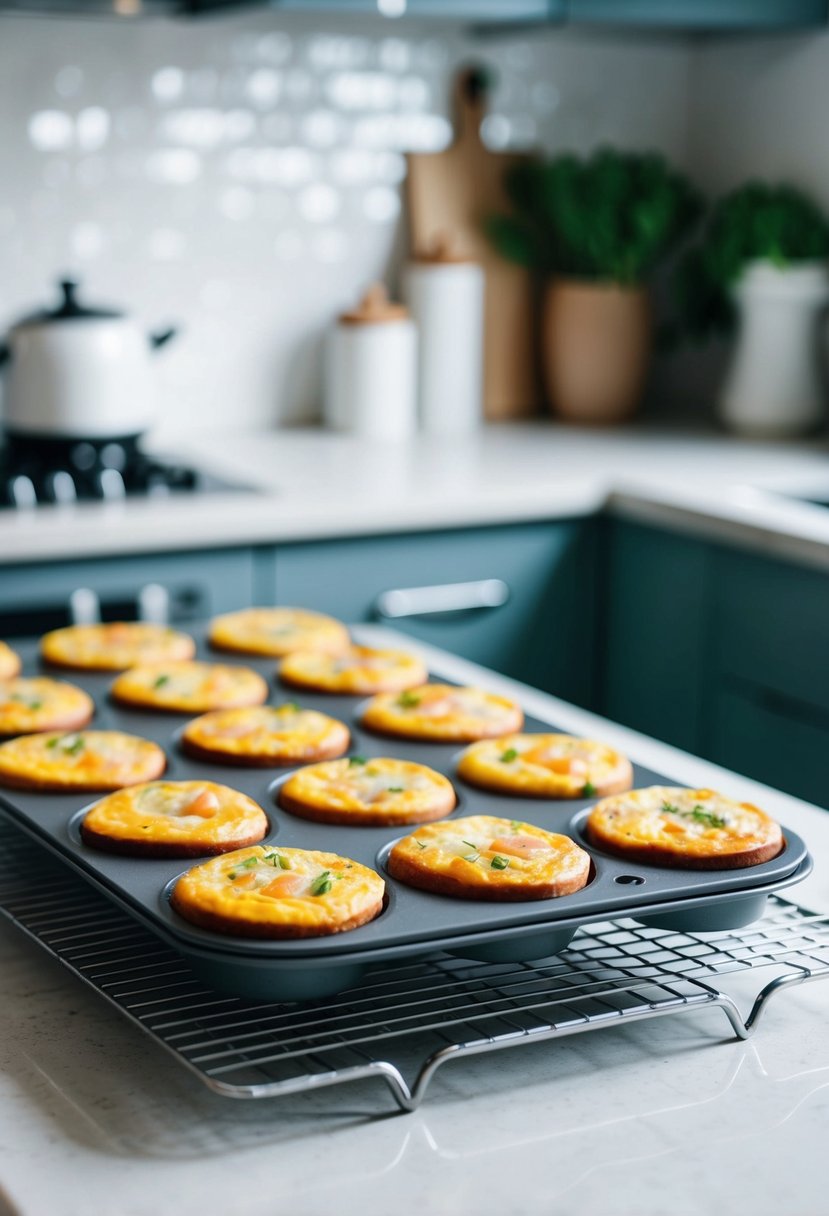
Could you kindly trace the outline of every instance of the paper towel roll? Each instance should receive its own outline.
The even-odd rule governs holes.
[[[405,296],[418,331],[418,409],[421,428],[424,432],[441,435],[457,435],[472,432],[481,423],[483,404],[483,346],[484,274],[480,265],[471,261],[438,260],[430,258],[411,262],[405,274]]]

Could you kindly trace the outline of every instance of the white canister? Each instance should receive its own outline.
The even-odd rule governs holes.
[[[384,287],[376,283],[366,294],[356,309],[341,315],[329,335],[325,383],[325,421],[334,429],[351,432],[369,439],[398,441],[410,438],[416,431],[417,332],[405,307],[389,301]]]
[[[418,256],[408,265],[405,276],[405,296],[418,331],[419,344],[418,367],[420,425],[425,432],[445,436],[469,433],[480,425],[483,413],[484,271],[478,263],[456,256],[445,241],[439,241],[426,253]]]

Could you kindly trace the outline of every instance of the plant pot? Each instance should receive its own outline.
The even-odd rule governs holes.
[[[720,418],[730,430],[758,437],[785,437],[806,433],[817,428],[824,418],[824,383],[820,357],[818,324],[821,312],[829,299],[829,276],[823,263],[806,263],[782,270],[766,262],[755,262],[744,271],[734,291],[739,317],[738,337],[720,400]]]
[[[625,420],[634,413],[641,398],[651,345],[652,313],[646,288],[553,279],[546,288],[542,316],[542,366],[547,393],[554,412],[569,421],[587,424],[611,424]]]

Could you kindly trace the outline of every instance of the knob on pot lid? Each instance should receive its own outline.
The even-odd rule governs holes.
[[[375,283],[368,289],[357,307],[340,315],[339,319],[342,324],[369,324],[405,320],[410,315],[404,305],[390,301],[385,286],[381,283]]]
[[[469,264],[476,262],[474,258],[466,255],[459,250],[456,240],[448,232],[442,231],[435,234],[427,244],[418,248],[412,256],[412,261],[419,265],[446,265]]]
[[[78,283],[70,279],[62,279],[59,283],[62,298],[56,308],[43,309],[28,315],[18,320],[12,328],[16,329],[25,326],[49,324],[64,321],[118,319],[125,317],[125,313],[121,310],[111,308],[91,307],[81,303],[77,300]]]

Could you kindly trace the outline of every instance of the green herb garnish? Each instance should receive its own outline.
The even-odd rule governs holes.
[[[387,787],[387,792],[396,793],[404,792],[404,787]]]
[[[492,859],[490,865],[492,869],[499,870],[505,870],[509,865],[509,860],[503,856],[495,855]]]
[[[259,859],[257,855],[250,856],[239,864],[239,868],[244,869],[250,869],[256,866]]]
[[[507,749],[501,754],[500,759],[501,763],[509,763],[513,761],[518,757],[518,751],[512,747]]]
[[[661,808],[662,813],[669,814],[681,814],[679,807],[666,801],[663,801]]]
[[[426,843],[422,842],[419,840],[415,839],[414,843],[415,842],[421,850],[425,849],[428,847]]]
[[[410,708],[418,706],[421,701],[421,697],[413,692],[407,690],[402,692],[397,699],[397,704],[402,708]]]
[[[56,748],[60,741],[60,736],[56,736],[48,740],[46,744],[47,748],[52,749]]]
[[[284,870],[291,870],[291,865],[287,858],[277,852],[273,852],[265,855],[262,859],[265,862],[269,863],[275,868],[280,868]]]
[[[153,689],[159,689],[166,685],[170,680],[170,676],[167,674],[162,674],[157,677],[153,683]]]
[[[727,826],[727,820],[711,812],[706,812],[702,806],[698,804],[689,812],[682,813],[684,817],[690,818],[695,822],[714,828],[721,828]]]
[[[348,758],[348,766],[362,766],[367,763],[367,759],[363,756],[356,755]]]
[[[287,710],[295,713],[300,711],[300,707],[297,703],[292,701],[293,702],[285,702],[282,706],[278,707],[283,710]]]
[[[331,890],[333,884],[330,875],[330,871],[326,870],[321,873],[311,884],[310,889],[310,894],[314,896],[319,896],[325,894]]]
[[[593,797],[597,792],[597,788],[592,782],[586,781],[583,786],[582,791],[582,795],[585,797]]]
[[[84,747],[85,741],[82,736],[78,735],[73,740],[71,743],[64,742],[62,749],[64,753],[73,756],[78,754]]]
[[[513,820],[509,823],[513,832],[519,832],[524,828],[524,824],[519,821]]]

